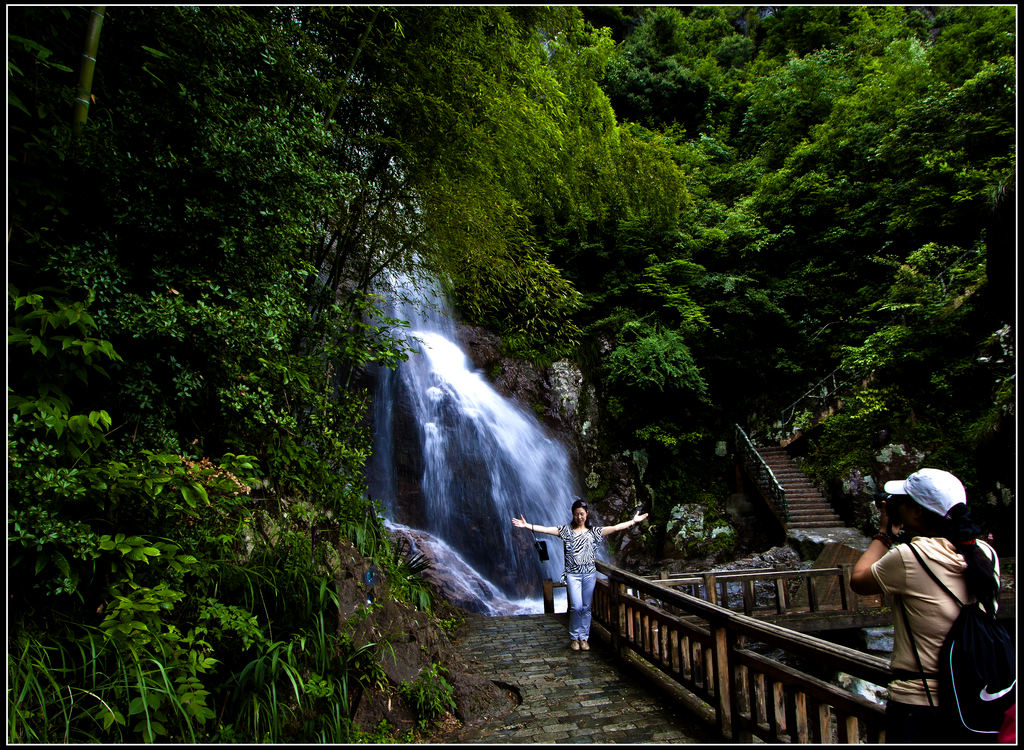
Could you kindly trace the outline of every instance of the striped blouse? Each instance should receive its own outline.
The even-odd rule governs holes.
[[[575,574],[596,572],[595,559],[597,546],[602,543],[602,527],[594,527],[581,534],[574,534],[571,528],[563,525],[558,527],[559,535],[564,544],[565,572]]]

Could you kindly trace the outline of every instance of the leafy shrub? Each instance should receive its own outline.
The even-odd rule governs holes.
[[[447,670],[442,665],[433,664],[423,669],[413,681],[404,681],[399,687],[399,693],[415,710],[421,728],[426,728],[429,723],[447,711],[455,709],[452,686],[445,677]]]

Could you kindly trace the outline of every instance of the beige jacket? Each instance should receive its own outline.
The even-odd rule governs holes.
[[[959,613],[960,607],[938,585],[921,566],[907,545],[901,544],[895,546],[871,566],[871,573],[884,593],[901,597],[911,624],[924,673],[937,673],[939,653],[946,635]],[[963,573],[967,564],[947,539],[932,537],[914,537],[912,542],[932,572],[963,602],[973,601],[967,594]],[[897,598],[893,603],[894,633],[894,646],[891,663],[892,668],[918,672],[919,668],[907,632],[902,609]],[[889,684],[889,700],[910,705],[930,705],[922,680],[896,680]],[[978,543],[994,562],[995,572],[999,576],[998,559],[993,549],[980,539]],[[936,680],[928,680],[933,704],[938,704]]]

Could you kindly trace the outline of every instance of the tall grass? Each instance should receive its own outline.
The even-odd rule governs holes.
[[[332,587],[326,582],[307,579],[291,585],[292,620],[307,623],[303,628],[288,627],[287,639],[274,641],[266,637],[271,625],[264,621],[264,635],[243,649],[234,631],[213,632],[212,643],[197,639],[152,638],[142,641],[112,639],[100,629],[68,624],[46,631],[16,633],[8,652],[8,741],[14,743],[202,742],[233,734],[235,740],[255,739],[278,742],[304,740],[346,741],[350,735],[349,707],[355,681],[350,671],[368,666],[359,659],[361,651],[348,645],[326,625],[337,605]],[[265,571],[246,578],[256,582],[245,592],[252,602],[265,601],[276,592],[266,584],[274,578]],[[215,709],[221,717],[231,717],[227,734],[211,718]],[[236,672],[237,651],[253,654]],[[202,659],[211,665],[205,670],[196,666]]]
[[[338,604],[332,576],[310,559],[308,542],[297,536],[273,548],[256,548],[247,560],[218,563],[216,571],[173,608],[129,635],[80,624],[50,622],[48,628],[24,629],[10,635],[8,659],[8,743],[258,742],[355,742],[387,740],[382,732],[370,736],[354,726],[351,717],[363,689],[389,687],[378,655],[390,647],[387,643],[355,643],[335,626]],[[379,529],[366,529],[361,541],[377,556],[373,559],[386,571],[393,592],[427,610],[431,604],[420,575],[426,562],[396,548]]]
[[[351,722],[352,701],[357,691],[370,682],[383,679],[375,654],[375,643],[357,645],[327,628],[322,611],[312,622],[312,627],[288,640],[272,642],[241,667],[228,683],[231,695],[245,698],[228,702],[225,713],[233,719],[222,729],[226,736],[250,737],[273,742],[351,742],[360,735]]]
[[[328,628],[322,611],[305,631],[293,633],[287,641],[267,642],[237,672],[221,676],[221,682],[213,687],[219,715],[229,721],[225,723],[197,721],[188,706],[188,694],[181,691],[182,675],[173,674],[151,654],[115,650],[100,632],[66,632],[62,639],[22,635],[9,653],[9,700],[8,743],[80,743],[244,741],[279,742],[349,742],[360,733],[352,731],[350,707],[362,680],[379,678],[372,643],[355,646]]]

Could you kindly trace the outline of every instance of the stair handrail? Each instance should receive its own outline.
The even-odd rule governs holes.
[[[812,398],[820,403],[824,403],[849,384],[857,376],[857,372],[850,372],[845,380],[840,381],[838,377],[839,373],[843,372],[844,368],[840,366],[816,383],[802,395],[788,406],[780,411],[780,422],[776,427],[784,433],[796,415],[797,407],[807,400]]]
[[[737,449],[740,453],[743,465],[751,477],[757,484],[784,523],[788,523],[790,519],[785,490],[770,467],[758,451],[749,437],[739,424],[735,424]]]
[[[824,401],[836,393],[841,386],[836,377],[842,368],[837,368],[820,380],[788,406],[781,410],[781,427],[786,428],[795,415],[797,406],[812,396],[820,401]],[[827,385],[831,385],[830,390]]]

